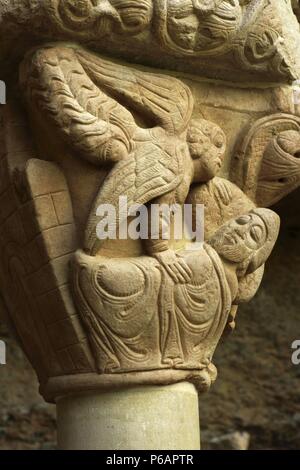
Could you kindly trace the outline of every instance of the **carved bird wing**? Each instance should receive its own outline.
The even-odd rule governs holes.
[[[179,134],[186,130],[191,119],[193,111],[194,103],[193,96],[189,87],[180,81],[172,77],[157,74],[149,73],[108,61],[91,54],[82,49],[76,49],[76,55],[83,68],[96,85],[125,105],[139,113],[150,120],[149,128],[158,125],[165,129],[170,135]]]
[[[184,160],[180,157],[180,153],[169,154],[150,141],[144,144],[140,152],[134,152],[129,158],[117,163],[105,181],[96,199],[88,220],[85,236],[84,248],[89,254],[94,255],[98,252],[102,242],[97,236],[97,224],[103,220],[104,214],[97,215],[97,209],[102,205],[109,204],[116,208],[116,231],[129,215],[124,210],[126,207],[123,199],[118,199],[122,196],[127,196],[127,207],[129,208],[134,204],[141,205],[146,204],[150,201],[177,188],[183,179],[184,173]]]
[[[83,68],[77,58],[75,50],[69,47],[57,46],[39,49],[28,55],[21,65],[20,72],[20,83],[29,107],[33,107],[45,116],[49,118],[67,143],[86,159],[95,164],[102,164],[108,161],[115,162],[110,153],[111,144],[114,139],[123,142],[129,153],[131,149],[131,139],[137,127],[131,113],[114,99],[110,97],[95,85]]]

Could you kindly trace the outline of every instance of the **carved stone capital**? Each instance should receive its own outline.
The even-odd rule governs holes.
[[[193,382],[199,391],[207,390],[216,377],[213,354],[224,332],[234,328],[238,305],[251,299],[259,287],[266,262],[278,236],[279,218],[272,210],[257,208],[257,201],[272,202],[296,186],[295,182],[284,191],[273,189],[272,197],[262,191],[264,176],[277,178],[276,161],[297,159],[299,127],[297,116],[282,114],[258,120],[243,142],[239,156],[230,161],[233,178],[241,189],[225,177],[223,167],[229,160],[225,134],[218,123],[205,118],[195,98],[195,90],[186,82],[170,76],[109,60],[76,45],[52,44],[29,50],[20,64],[18,87],[24,108],[11,101],[2,110],[0,181],[0,285],[10,316],[24,348],[38,375],[45,400],[54,401],[59,396],[91,390],[106,390],[137,385],[170,384],[185,381]],[[121,238],[120,227],[132,217],[118,201],[125,196],[129,205],[150,207],[154,204],[192,204],[195,225],[198,203],[206,208],[204,243],[200,246],[183,238],[166,240],[160,228],[148,240]],[[115,214],[116,238],[99,239],[97,229],[106,215],[97,209],[109,203]],[[200,18],[209,18],[211,13],[198,3]],[[74,21],[71,10],[67,14],[70,29]],[[233,147],[241,145],[236,134]],[[173,229],[172,217],[167,224]]]

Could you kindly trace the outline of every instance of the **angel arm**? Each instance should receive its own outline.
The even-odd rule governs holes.
[[[86,159],[92,163],[98,165],[103,163],[120,161],[127,156],[131,149],[131,138],[136,126],[131,114],[124,108],[98,88],[87,75],[77,59],[75,52],[72,48],[58,46],[40,49],[28,55],[22,64],[20,71],[20,83],[28,105],[48,117],[67,143]]]
[[[144,241],[145,250],[150,256],[169,250],[171,223],[171,213],[170,209],[174,203],[175,200],[174,191],[172,191],[151,201],[148,205],[148,239]]]
[[[153,200],[149,205],[148,216],[148,239],[143,241],[145,248],[149,255],[154,256],[172,279],[176,283],[184,283],[190,281],[192,274],[190,269],[183,258],[176,254],[176,252],[170,248],[171,231],[171,227],[173,224],[172,209],[176,210],[177,205],[175,203],[175,191],[173,190],[166,194]],[[154,206],[157,210],[153,211]]]

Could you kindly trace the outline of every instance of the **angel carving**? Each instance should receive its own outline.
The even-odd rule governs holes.
[[[128,205],[163,204],[184,204],[193,182],[207,182],[215,176],[220,169],[226,146],[226,139],[222,130],[216,125],[203,119],[192,119],[194,104],[192,93],[186,85],[174,78],[145,72],[110,62],[78,48],[57,46],[51,46],[31,53],[23,63],[21,70],[21,85],[30,106],[35,106],[50,119],[66,142],[83,158],[98,166],[108,166],[111,170],[100,188],[87,222],[84,244],[85,253],[94,256],[100,251],[102,240],[97,239],[96,228],[100,218],[95,214],[100,204],[110,204],[117,208],[120,196],[126,196]],[[169,241],[160,237],[145,241],[145,252],[158,260],[175,282],[183,283],[190,280],[191,272],[185,261],[170,248]],[[119,228],[127,214],[119,209],[116,222]]]

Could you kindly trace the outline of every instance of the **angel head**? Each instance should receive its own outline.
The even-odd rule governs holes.
[[[212,122],[201,119],[196,119],[191,121],[187,135],[187,141],[189,148],[190,154],[193,160],[194,166],[194,182],[207,182],[216,176],[222,165],[226,147],[226,136],[220,127]]]
[[[253,273],[266,262],[275,244],[279,232],[280,220],[277,214],[268,209],[254,209],[254,210],[235,219],[231,220],[220,228],[213,237],[209,240],[209,244],[213,247],[222,258],[232,264],[237,265],[237,274],[242,277],[244,275]]]

